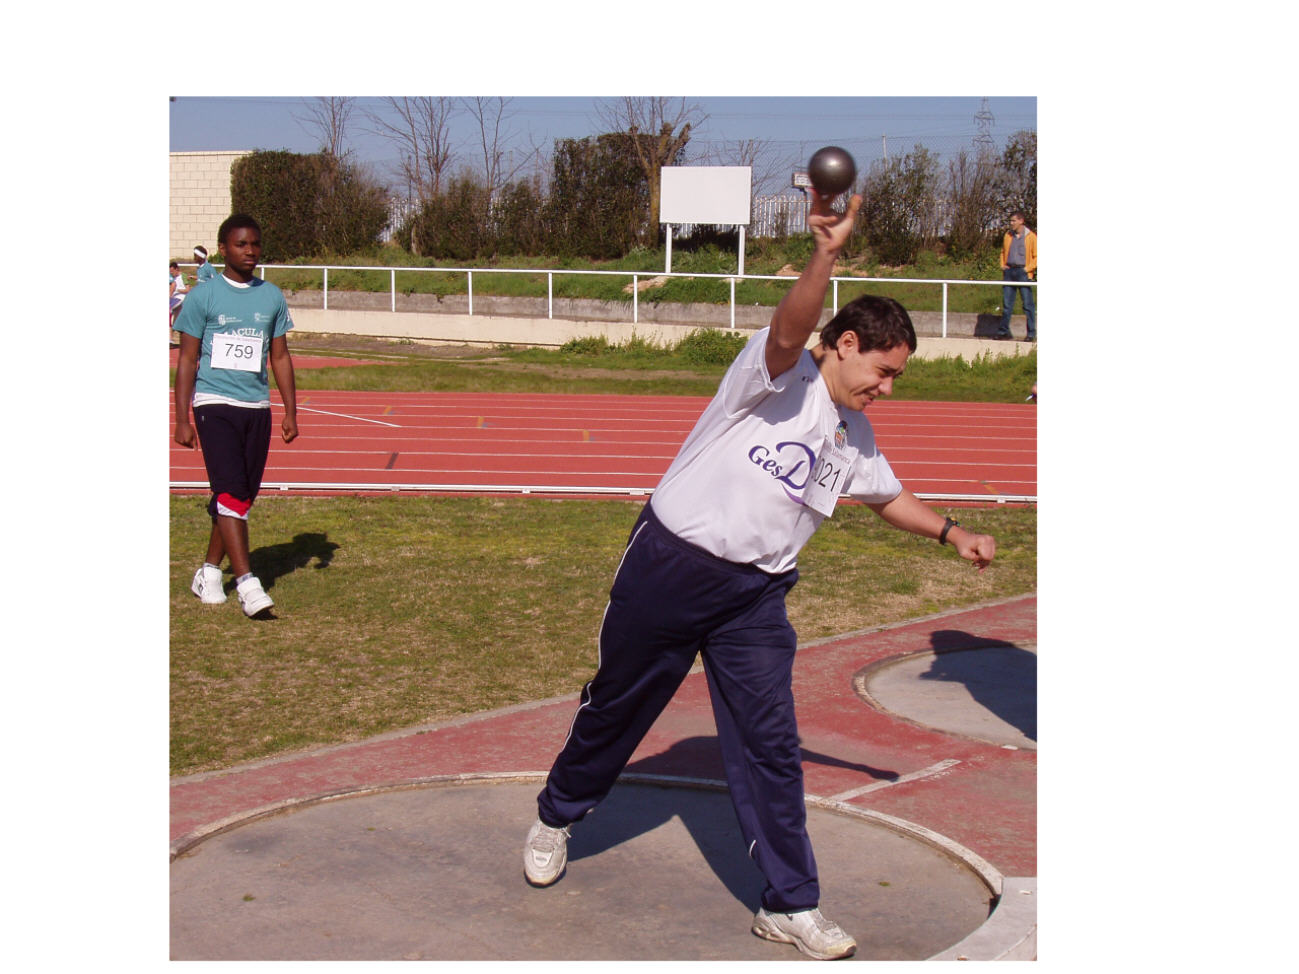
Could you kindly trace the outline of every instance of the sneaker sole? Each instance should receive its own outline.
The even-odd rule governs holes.
[[[561,879],[566,872],[567,864],[567,855],[565,851],[564,857],[557,871],[550,878],[541,877],[530,872],[528,863],[525,859],[524,866],[524,875],[527,882],[532,886],[538,888],[543,888],[553,884]]]
[[[530,875],[525,867],[524,872],[524,876],[527,883],[534,888],[545,888],[557,882],[563,877],[566,872],[566,865],[553,878],[547,879],[536,879]]]
[[[756,935],[771,942],[793,945],[803,954],[818,960],[832,960],[851,956],[856,950],[855,942],[841,952],[823,952],[814,950],[801,941],[768,924],[762,920],[754,921],[751,931]]]

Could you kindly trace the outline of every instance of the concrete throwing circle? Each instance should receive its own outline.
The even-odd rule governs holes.
[[[171,863],[171,960],[643,960],[799,960],[795,948],[763,941],[748,930],[763,887],[761,874],[746,855],[727,793],[704,788],[620,783],[600,806],[573,829],[567,873],[552,887],[533,889],[522,877],[522,848],[541,783],[541,781],[408,786],[298,806],[207,836]],[[809,805],[808,822],[820,870],[823,911],[857,939],[860,960],[923,960],[960,941],[987,920],[993,894],[972,867],[926,843],[875,822]]]
[[[990,743],[1036,751],[1037,671],[1036,646],[995,645],[976,648],[921,652],[879,661],[859,672],[853,680],[858,693],[867,703],[921,726]]]

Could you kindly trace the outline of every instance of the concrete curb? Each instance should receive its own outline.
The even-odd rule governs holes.
[[[297,333],[342,334],[394,340],[408,340],[428,343],[491,347],[499,344],[556,348],[575,339],[604,337],[614,344],[622,344],[634,338],[673,346],[695,328],[728,328],[727,322],[708,320],[674,322],[592,319],[505,316],[489,312],[469,314],[354,309],[298,307],[290,303]],[[1031,351],[1035,345],[1016,339],[1002,341],[963,332],[942,337],[933,329],[918,334],[917,358],[962,357],[968,362],[984,354],[1013,357]],[[737,326],[736,330],[746,334],[768,324],[771,309],[765,309],[762,320]],[[819,343],[819,331],[808,338],[809,347]]]
[[[1037,960],[1037,881],[1036,877],[1006,878],[1003,883],[1003,892],[987,922],[959,943],[928,959],[933,961],[970,960]]]

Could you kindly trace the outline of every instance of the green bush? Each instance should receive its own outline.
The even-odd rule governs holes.
[[[572,339],[561,346],[560,351],[562,353],[583,356],[597,356],[607,354],[614,349],[604,335]]]
[[[902,157],[873,163],[863,185],[863,205],[856,225],[864,231],[866,243],[882,263],[897,265],[913,262],[923,247],[937,240],[935,214],[932,205],[939,195],[937,158],[922,146],[916,145],[912,152]]]
[[[450,180],[442,194],[425,200],[413,222],[412,234],[420,252],[441,261],[470,261],[490,254],[494,249],[487,221],[489,208],[487,190],[472,177],[464,175]]]
[[[552,177],[543,217],[547,240],[553,250],[564,257],[581,256],[598,259],[620,258],[638,244],[638,234],[648,212],[649,188],[647,180],[635,157],[633,145],[620,133],[609,133],[595,137],[556,140],[552,163]]]
[[[682,359],[693,365],[727,365],[732,362],[742,349],[748,339],[747,334],[716,329],[699,329],[691,332],[679,342],[675,350]]]
[[[387,221],[386,190],[363,177],[357,170],[327,153],[305,155],[282,151],[258,151],[236,160],[231,169],[231,198],[233,211],[252,215],[262,227],[263,263],[280,263],[305,258],[354,253],[376,247],[378,238]]]
[[[237,159],[231,167],[231,203],[233,212],[250,214],[259,222],[262,233],[262,260],[266,263],[283,262],[324,251],[317,236],[314,214],[318,187],[316,173],[305,156],[285,151],[258,151]]]

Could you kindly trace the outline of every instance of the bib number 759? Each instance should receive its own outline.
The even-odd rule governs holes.
[[[214,368],[253,372],[259,372],[261,368],[263,344],[264,340],[261,336],[245,336],[229,334],[218,334],[213,337],[212,346],[211,363]]]

